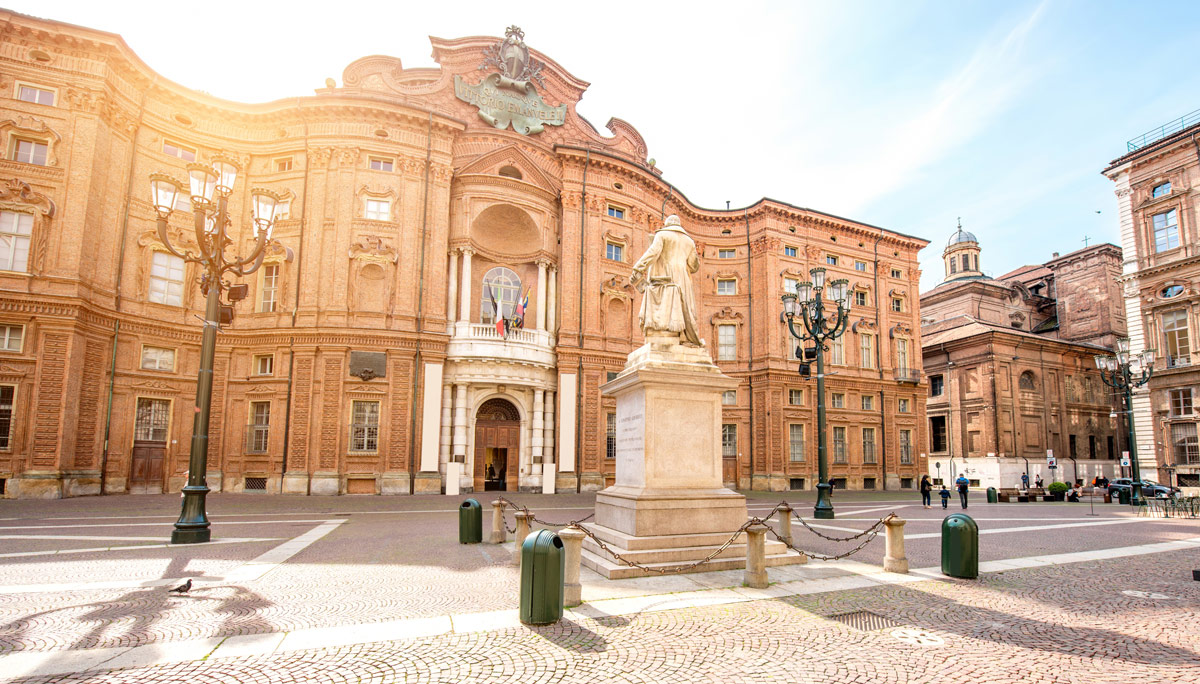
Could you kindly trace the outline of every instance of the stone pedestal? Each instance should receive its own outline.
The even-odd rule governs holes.
[[[735,388],[739,382],[720,373],[704,348],[681,346],[676,337],[650,337],[646,345],[631,353],[624,372],[601,388],[605,394],[617,397],[616,484],[597,493],[595,522],[585,526],[621,555],[655,567],[678,567],[708,556],[748,519],[745,497],[723,486],[721,456],[722,392]],[[641,576],[649,573],[615,561],[590,538],[584,543],[583,564],[610,578]],[[696,572],[745,567],[745,535],[710,563],[696,568]],[[768,544],[766,565],[802,561],[798,555],[792,561],[782,543]]]

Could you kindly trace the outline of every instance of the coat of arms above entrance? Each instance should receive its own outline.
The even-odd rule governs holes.
[[[458,74],[454,77],[456,97],[478,108],[478,116],[490,125],[500,129],[511,127],[523,136],[541,133],[546,125],[564,125],[567,105],[550,106],[543,101],[535,86],[545,87],[541,74],[543,64],[532,57],[523,39],[525,34],[519,27],[509,26],[504,39],[485,49],[483,63],[478,67],[482,70],[497,69],[476,85],[467,84]]]

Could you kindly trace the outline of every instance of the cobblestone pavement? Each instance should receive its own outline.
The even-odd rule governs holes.
[[[1191,569],[1200,567],[1200,549],[987,574],[977,582],[941,581],[564,622],[548,628],[514,628],[247,658],[226,658],[36,680],[41,681],[581,681],[650,682],[810,681],[863,682],[955,681],[1114,682],[1136,677],[1168,681],[1200,681],[1200,583],[1191,581]],[[444,497],[340,497],[336,499],[219,495],[209,498],[215,539],[229,543],[158,548],[128,548],[167,539],[180,501],[175,497],[121,497],[51,502],[0,502],[0,654],[170,643],[199,638],[268,633],[510,609],[517,606],[518,573],[502,546],[457,544],[457,500]],[[972,505],[968,512],[980,521],[982,560],[1111,548],[1196,537],[1197,522],[1132,519],[1126,506],[1098,506],[1093,519],[1086,504]],[[940,509],[924,510],[909,497],[893,494],[839,498],[839,517],[818,530],[837,537],[847,535],[894,509],[909,521],[907,549],[913,567],[938,565]],[[591,495],[517,496],[542,518],[560,522],[588,515]],[[864,609],[890,621],[887,629],[858,630],[827,616]],[[324,536],[272,560],[285,545],[331,520],[342,521]],[[202,580],[189,596],[168,595],[164,586],[140,586],[149,579],[162,583],[189,577]],[[847,546],[818,539],[794,526],[805,548],[829,554]],[[853,559],[879,565],[883,554],[882,535]],[[762,515],[778,498],[750,498],[751,515]],[[259,565],[266,573],[237,579],[238,573]],[[125,580],[129,586],[97,588],[95,582]],[[807,518],[812,502],[800,500],[796,509]],[[53,592],[28,585],[64,584]]]
[[[27,680],[31,682],[161,682],[172,681],[237,682],[654,682],[1054,682],[1200,681],[1200,584],[1191,582],[1190,569],[1200,562],[1200,553],[1188,551],[1158,554],[1151,559],[1103,561],[996,573],[974,581],[945,581],[567,622],[540,628],[520,628],[249,658],[234,658]],[[830,617],[868,610],[889,624],[858,629]],[[1133,597],[1124,591],[1147,592]]]

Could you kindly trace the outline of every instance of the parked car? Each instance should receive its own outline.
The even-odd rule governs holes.
[[[1178,488],[1160,484],[1152,480],[1146,479],[1142,479],[1142,495],[1148,497],[1173,497],[1182,491]],[[1120,490],[1130,490],[1132,482],[1131,478],[1117,478],[1110,481],[1108,488],[1108,492],[1112,497],[1117,497]]]

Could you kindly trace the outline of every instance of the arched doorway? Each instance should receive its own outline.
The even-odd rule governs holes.
[[[520,416],[515,406],[506,399],[494,398],[485,402],[477,411],[475,426],[474,491],[515,491],[517,487],[519,467],[520,429]]]

